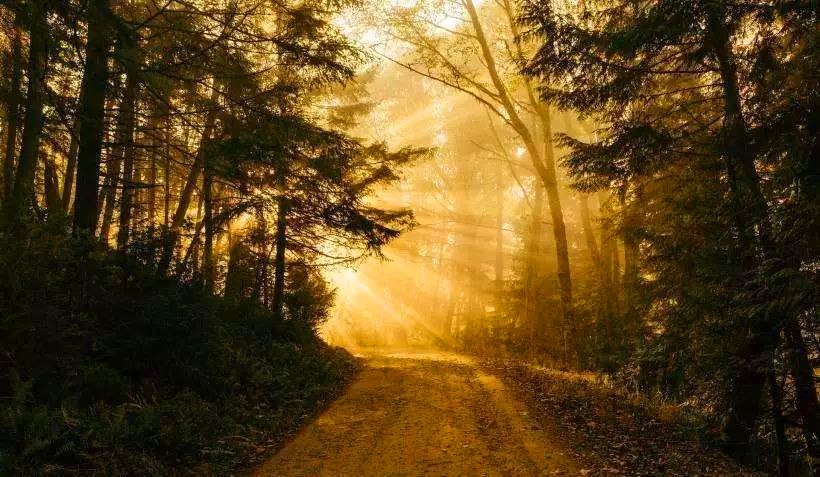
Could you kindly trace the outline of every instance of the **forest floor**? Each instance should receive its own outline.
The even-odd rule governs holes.
[[[742,475],[734,465],[716,451],[691,443],[662,443],[667,448],[642,450],[640,446],[656,444],[658,429],[644,429],[646,436],[627,434],[600,449],[602,438],[612,439],[595,423],[595,437],[575,431],[578,407],[556,406],[540,409],[533,393],[537,379],[495,362],[483,362],[458,354],[435,351],[403,350],[367,350],[360,353],[366,360],[366,367],[348,390],[317,419],[308,425],[277,453],[251,474],[255,477],[284,476],[464,475],[471,476],[605,475]],[[591,414],[583,418],[584,424],[598,419]],[[621,458],[621,452],[633,456]]]
[[[527,407],[538,422],[554,436],[560,436],[560,442],[567,453],[582,469],[582,474],[597,476],[756,476],[762,474],[742,468],[733,460],[716,448],[700,441],[704,433],[703,425],[695,416],[689,415],[674,404],[656,402],[604,383],[593,373],[579,373],[565,372],[526,364],[516,360],[486,359],[481,362],[482,369],[500,378]]]

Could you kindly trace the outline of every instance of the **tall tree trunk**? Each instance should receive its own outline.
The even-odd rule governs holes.
[[[587,247],[593,266],[598,275],[600,272],[600,257],[598,248],[594,234],[594,230],[591,223],[591,219],[587,195],[583,193],[579,195],[579,201],[582,223],[583,230]]]
[[[48,212],[48,217],[51,218],[63,212],[62,203],[59,191],[56,168],[51,158],[43,154],[44,168],[44,180],[46,209]]]
[[[439,240],[431,243],[438,243],[438,252],[435,261],[435,266],[431,267],[433,272],[436,276],[436,283],[433,298],[430,304],[430,316],[434,318],[436,326],[440,329],[442,328],[443,316],[441,312],[443,291],[442,289],[444,280],[444,267],[442,262],[444,254],[445,242],[447,235],[446,227],[439,236]]]
[[[191,268],[195,270],[201,269],[199,262],[199,255],[200,243],[203,227],[204,229],[204,220],[202,220],[202,212],[204,200],[201,193],[198,202],[196,218],[196,226],[190,242],[178,266],[178,271],[183,271],[187,269],[189,263],[192,264]]]
[[[456,280],[451,279],[448,295],[448,301],[449,305],[444,315],[442,322],[442,333],[444,341],[449,345],[453,343],[453,327],[456,310],[456,304],[459,295],[455,287]],[[454,265],[452,269],[456,269]]]
[[[814,460],[813,466],[820,465],[820,408],[817,397],[816,382],[812,365],[808,357],[808,351],[797,320],[790,320],[785,324],[784,331],[787,346],[788,360],[794,382],[797,405],[801,417],[804,435],[810,457]]]
[[[117,250],[124,252],[130,239],[135,183],[134,177],[135,149],[134,138],[135,134],[136,102],[139,86],[133,74],[129,72],[126,85],[125,97],[128,101],[123,101],[121,115],[123,119],[121,140],[123,148],[122,159],[123,164],[120,205],[117,240]]]
[[[558,187],[554,148],[552,140],[552,119],[549,105],[538,100],[529,78],[524,78],[524,84],[530,103],[535,110],[543,128],[544,146],[544,154],[543,165],[539,159],[534,165],[546,187],[556,249],[556,255],[562,310],[565,341],[572,312],[572,286],[566,230]],[[506,13],[519,61],[525,61],[525,56],[520,45],[518,27],[512,5],[509,0],[502,0],[502,5]],[[478,35],[485,55],[487,55],[486,40],[481,41],[484,36],[483,32]],[[466,0],[472,16],[477,17],[471,0]],[[514,109],[505,105],[506,110]]]
[[[170,111],[166,107],[166,120],[164,129],[163,182],[163,227],[166,233],[170,224],[170,201],[171,179],[170,175],[171,167],[171,141],[172,139],[171,130],[173,126],[170,115]]]
[[[768,260],[786,264],[796,261],[774,243],[767,203],[762,191],[743,111],[735,58],[732,49],[730,33],[726,20],[728,15],[726,4],[722,2],[708,2],[705,7],[708,39],[718,66],[723,92],[724,119],[723,128],[726,149],[725,160],[730,182],[738,225],[751,268],[756,265],[751,239],[756,230],[756,242]],[[798,316],[772,316],[748,332],[750,343],[741,348],[738,363],[755,368],[735,370],[737,374],[747,379],[735,379],[742,389],[730,389],[730,407],[746,413],[731,412],[725,427],[727,434],[734,440],[730,444],[739,455],[749,452],[748,444],[760,412],[759,402],[766,377],[779,336],[775,331],[782,323],[788,340],[799,336]],[[813,459],[820,459],[820,447],[817,442],[820,429],[817,414],[817,391],[815,385],[803,386],[803,392],[797,391],[798,405],[807,432],[807,444]],[[808,359],[798,342],[787,341],[790,353],[795,353],[798,358],[789,360],[793,377],[807,379],[803,365]],[[741,404],[736,400],[755,401]]]
[[[106,94],[108,78],[108,52],[110,44],[110,36],[108,30],[108,0],[90,0],[87,5],[88,29],[83,89],[85,93],[79,109],[81,118],[78,155],[77,182],[76,198],[74,205],[74,233],[82,233],[93,236],[98,216],[97,208],[100,168],[100,158],[102,147]]]
[[[121,197],[124,197],[125,186],[119,179],[123,165],[125,152],[129,145],[133,140],[135,94],[137,89],[136,79],[133,74],[127,73],[126,81],[122,99],[120,104],[117,122],[117,133],[114,146],[112,150],[112,158],[108,165],[106,187],[104,191],[105,199],[105,205],[102,222],[100,229],[100,238],[107,242],[110,232],[110,226],[112,222],[117,190],[121,190]]]
[[[629,320],[629,326],[633,327],[632,332],[636,332],[639,326],[636,306],[639,277],[639,255],[641,222],[644,214],[642,186],[638,185],[634,188],[634,198],[632,203],[626,205],[624,229],[623,233],[624,253],[624,272],[623,277],[624,311]]]
[[[79,140],[80,117],[78,115],[73,122],[73,127],[70,131],[70,139],[67,158],[66,156],[66,172],[63,180],[62,199],[66,213],[72,210],[71,203],[74,184],[78,152]],[[79,96],[78,105],[83,104],[84,92],[82,87],[85,83],[84,77],[83,79]]]
[[[70,138],[69,147],[66,159],[66,171],[63,179],[62,198],[64,210],[68,213],[72,209],[71,204],[76,168],[79,139],[79,117],[74,122],[74,127],[70,134]]]
[[[537,332],[539,328],[539,313],[535,303],[537,278],[541,263],[540,257],[541,253],[541,231],[542,213],[544,198],[544,189],[537,180],[534,185],[535,192],[527,248],[525,264],[524,291],[523,318],[523,324],[528,327],[530,352],[535,353],[538,347],[536,346]]]
[[[754,219],[759,202],[753,199],[750,207],[745,203],[744,196],[750,199],[759,189],[755,182],[756,174],[751,177],[743,172],[753,160],[749,154],[746,127],[743,116],[735,66],[732,59],[729,32],[725,22],[725,6],[718,1],[707,5],[707,26],[712,42],[713,50],[718,61],[724,94],[724,135],[726,143],[726,165],[735,206],[735,218],[743,244],[738,248],[746,254],[747,269],[754,267],[751,236]],[[723,427],[727,449],[738,458],[746,460],[750,451],[750,444],[761,409],[760,405],[768,373],[771,368],[774,349],[777,345],[778,334],[762,325],[741,332],[749,338],[738,349],[730,387],[727,395],[729,412]]]
[[[557,184],[557,179],[552,142],[552,134],[548,106],[538,103],[533,105],[540,109],[539,115],[544,129],[545,153],[543,158],[528,128],[521,119],[515,104],[498,72],[495,59],[486,37],[473,0],[464,0],[464,5],[470,17],[476,39],[481,49],[487,71],[511,124],[523,141],[535,168],[546,189],[556,247],[556,253],[562,312],[562,320],[566,328],[572,309],[572,291],[566,232]]]
[[[502,164],[500,160],[496,160],[496,192],[495,190],[496,214],[495,261],[494,266],[495,270],[496,302],[496,311],[500,310],[500,303],[504,290],[504,239],[503,235],[504,217],[504,190],[505,184]]]
[[[751,440],[756,430],[756,424],[761,411],[761,403],[768,373],[771,369],[774,351],[777,345],[777,333],[770,330],[751,329],[748,333],[748,337],[733,358],[735,362],[731,374],[731,380],[726,394],[728,410],[722,426],[723,441],[726,451],[743,462],[753,455],[750,448]]]
[[[101,156],[106,156],[104,172],[101,164],[102,181],[99,186],[97,206],[98,216],[97,221],[99,229],[98,236],[103,243],[107,243],[109,234],[110,221],[106,224],[105,215],[108,204],[114,202],[116,194],[115,188],[121,166],[121,151],[117,151],[118,145],[118,136],[121,132],[118,124],[114,127],[105,128],[103,132],[103,145]],[[117,98],[124,96],[123,86],[120,75],[115,75],[113,79],[109,94],[105,101],[104,111],[117,110]],[[118,113],[117,122],[120,119]],[[116,175],[114,172],[116,167]]]
[[[613,229],[612,234],[611,254],[612,252],[611,287],[611,300],[613,304],[616,318],[620,316],[621,309],[620,306],[620,292],[622,288],[621,279],[621,275],[620,256],[618,244],[618,235]],[[616,327],[616,331],[620,331],[620,323]]]
[[[285,256],[287,244],[287,215],[289,206],[286,198],[280,198],[279,201],[277,215],[276,240],[276,246],[274,276],[273,305],[274,316],[277,321],[282,321],[284,318],[284,301],[285,269],[286,267]]]
[[[6,104],[7,121],[6,128],[6,140],[3,167],[3,200],[9,200],[12,194],[14,179],[14,161],[16,153],[18,132],[20,115],[22,67],[21,34],[19,25],[15,21],[12,39],[10,64],[11,74],[8,98]]]
[[[179,229],[184,223],[196,185],[203,170],[207,144],[211,138],[215,124],[216,114],[216,109],[213,105],[217,100],[218,90],[214,88],[211,98],[212,106],[206,117],[203,131],[195,157],[192,165],[180,194],[178,203],[170,223],[168,235],[163,245],[163,250],[158,267],[158,271],[161,275],[166,273],[171,262],[174,250],[179,239]]]
[[[203,188],[204,226],[205,233],[203,251],[203,277],[206,288],[213,293],[215,286],[215,267],[213,253],[213,249],[215,230],[215,226],[213,218],[213,175],[206,158],[204,167],[203,180]]]
[[[24,212],[25,204],[32,199],[35,173],[38,159],[40,138],[44,122],[43,111],[44,95],[48,54],[48,34],[46,21],[48,10],[48,0],[36,0],[29,3],[29,38],[28,83],[25,116],[21,147],[15,178],[15,182],[11,197],[7,204],[7,213],[11,221],[16,221],[20,219],[20,214]]]
[[[617,250],[613,233],[610,223],[610,197],[608,193],[601,191],[598,195],[601,223],[600,237],[601,247],[600,259],[601,277],[600,289],[601,305],[601,316],[606,334],[606,343],[605,350],[610,351],[615,342],[615,328],[614,323],[617,305],[617,284],[615,276]]]
[[[771,403],[771,413],[775,426],[775,435],[777,448],[778,466],[778,473],[779,477],[789,477],[789,457],[790,459],[789,444],[785,427],[785,420],[782,411],[782,388],[777,382],[776,376],[773,369],[768,371],[769,392]]]
[[[561,297],[564,332],[566,333],[572,310],[572,289],[567,238],[562,206],[560,200],[552,140],[552,133],[550,113],[548,106],[538,102],[537,107],[543,130],[544,140],[544,160],[542,176],[546,190],[556,249],[557,271]]]
[[[151,145],[149,156],[148,185],[148,219],[150,234],[153,239],[154,236],[156,223],[157,181],[157,158],[158,152],[161,148],[161,142],[159,139],[159,122],[156,116],[157,112],[155,111],[151,123],[152,136]]]

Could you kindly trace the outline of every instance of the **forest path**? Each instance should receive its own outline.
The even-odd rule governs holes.
[[[254,472],[253,476],[358,476],[406,475],[503,476],[578,475],[578,467],[552,443],[550,437],[527,413],[525,407],[506,390],[499,379],[481,370],[470,358],[452,353],[384,350],[362,352],[367,359],[366,367],[344,395],[331,405],[320,417],[305,428],[286,446]]]

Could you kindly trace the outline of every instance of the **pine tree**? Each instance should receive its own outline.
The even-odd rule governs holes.
[[[725,436],[729,447],[739,455],[746,455],[762,408],[760,403],[781,330],[795,362],[790,368],[797,385],[803,424],[811,454],[816,455],[816,391],[806,383],[810,374],[798,320],[816,303],[817,291],[794,294],[812,279],[798,271],[800,260],[813,259],[795,254],[774,222],[781,192],[772,187],[778,165],[767,159],[769,145],[756,137],[769,120],[758,108],[759,97],[752,94],[761,78],[784,73],[770,62],[761,66],[762,50],[784,63],[796,52],[806,51],[800,42],[811,29],[806,22],[815,16],[807,2],[782,5],[736,2],[627,2],[616,7],[601,2],[584,2],[577,11],[556,9],[542,2],[527,2],[521,19],[530,29],[527,35],[543,43],[526,67],[526,73],[541,80],[543,99],[595,116],[604,125],[599,143],[585,143],[565,137],[563,142],[574,151],[566,161],[581,187],[589,190],[612,187],[632,196],[631,210],[640,210],[652,184],[665,181],[668,174],[710,184],[704,192],[685,183],[671,198],[682,215],[695,218],[699,232],[709,231],[701,250],[679,251],[685,237],[665,238],[666,246],[677,247],[677,255],[661,256],[663,260],[682,263],[689,257],[698,259],[700,269],[682,275],[701,275],[687,287],[708,276],[703,291],[723,289],[735,305],[729,314],[717,313],[736,339],[723,357],[731,366],[726,403]],[[793,43],[774,46],[776,25],[782,25]],[[791,295],[794,305],[786,306],[771,288]],[[717,223],[701,216],[711,209],[720,211]],[[728,259],[700,259],[724,249]],[[792,118],[798,130],[806,130],[804,119]],[[710,196],[689,199],[683,194],[707,192]],[[697,307],[703,304],[684,295],[685,303]],[[808,54],[795,64],[815,63]],[[684,167],[694,167],[701,172],[693,177]],[[661,206],[647,198],[649,211]],[[710,300],[720,300],[720,293],[709,292]]]

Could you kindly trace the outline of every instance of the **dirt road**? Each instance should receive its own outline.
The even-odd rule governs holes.
[[[467,357],[449,353],[394,352],[366,352],[367,367],[345,394],[279,452],[254,472],[253,476],[354,476],[359,477],[393,475],[488,476],[578,475],[579,469],[558,447],[551,443],[549,435],[529,418],[524,406],[513,398],[497,378],[482,371]]]

